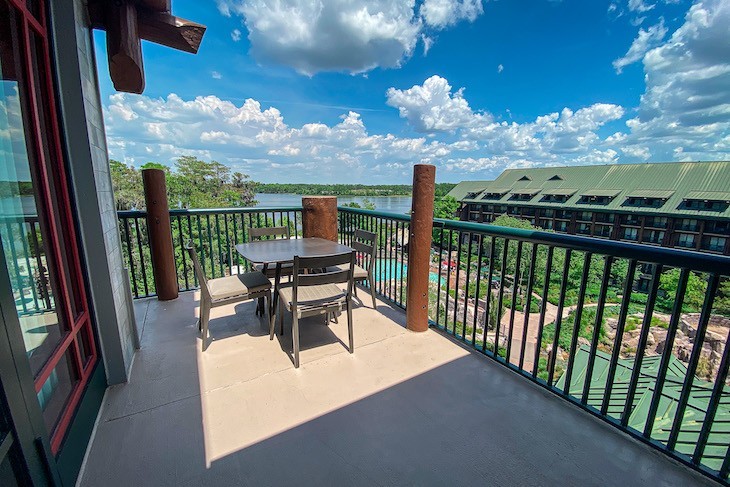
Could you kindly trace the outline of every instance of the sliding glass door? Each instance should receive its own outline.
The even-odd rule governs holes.
[[[49,34],[43,0],[0,0],[0,237],[26,356],[30,366],[37,398],[50,439],[52,453],[57,454],[97,359],[97,350],[93,334],[79,249],[60,139],[49,54]]]

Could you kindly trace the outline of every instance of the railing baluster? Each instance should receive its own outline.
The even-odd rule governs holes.
[[[47,272],[42,262],[41,255],[41,248],[37,232],[36,225],[37,221],[32,219],[30,221],[31,233],[33,241],[33,245],[35,250],[35,257],[39,274],[39,278],[40,282],[43,286],[43,292],[42,290],[43,298],[45,303],[46,309],[50,310],[52,306],[50,300],[51,296],[51,292],[49,289],[50,284],[47,276]]]
[[[454,287],[454,302],[453,319],[454,325],[453,332],[454,336],[457,336],[457,329],[459,301],[459,292],[460,282],[461,264],[462,246],[463,234],[461,232],[457,232],[458,245],[457,246],[457,260],[455,280]]]
[[[511,304],[508,334],[506,352],[505,360],[509,363],[511,358],[511,354],[513,334],[515,311],[519,285],[521,278],[521,262],[523,242],[518,240],[517,245],[517,251],[515,263],[515,269],[513,277]]]
[[[620,354],[621,345],[630,303],[632,290],[637,262],[633,259],[630,259],[628,267],[626,281],[624,285],[622,301],[614,341],[614,345],[611,356],[604,394],[600,411],[602,415],[606,415],[609,406],[617,364]]]
[[[141,240],[141,233],[139,227],[139,218],[134,218],[135,231],[138,248],[140,259],[140,268],[142,275],[143,283],[145,292],[145,296],[149,296],[149,288],[146,269],[143,247]],[[149,238],[147,241],[149,242]]]
[[[645,350],[647,345],[649,330],[659,287],[662,269],[662,265],[654,265],[653,268],[651,285],[646,305],[641,329],[633,368],[626,400],[621,419],[621,424],[627,427],[629,418],[633,410],[633,405],[636,389],[641,371],[641,367]]]
[[[134,297],[140,297],[137,284],[134,261],[129,233],[128,218],[123,220],[125,239],[127,248],[128,258],[133,287]],[[145,293],[148,294],[148,292]]]
[[[562,322],[562,314],[564,309],[564,305],[567,286],[567,282],[569,274],[569,267],[572,254],[572,249],[566,249],[565,253],[563,271],[561,279],[561,286],[558,304],[554,325],[554,336],[551,355],[548,365],[548,386],[553,386],[553,377],[557,360],[557,355]]]
[[[5,227],[6,226],[9,238],[10,244],[9,246],[12,262],[20,297],[20,301],[21,307],[24,313],[28,313],[28,309],[25,300],[23,281],[18,263],[18,259],[14,244],[15,238],[12,227],[9,221],[6,221]]]
[[[596,352],[598,347],[601,331],[603,324],[603,316],[608,287],[613,260],[612,256],[606,256],[605,259],[603,275],[596,311],[596,316],[587,366],[581,401],[583,404],[587,404],[591,381],[595,362]]]
[[[472,247],[473,249],[472,234],[470,233],[466,233],[469,239],[469,243],[467,249],[467,258],[465,276],[464,297],[462,325],[462,340],[466,340],[467,317],[469,298],[469,284],[471,261]]]
[[[726,337],[726,342],[723,351],[721,361],[718,367],[718,372],[714,384],[711,396],[697,443],[694,451],[692,460],[695,465],[699,465],[705,450],[709,437],[711,428],[715,420],[716,413],[722,397],[726,393],[725,391],[728,374],[728,368],[730,364],[730,342]]]
[[[533,370],[532,374],[533,378],[537,378],[538,374],[540,354],[542,346],[542,342],[545,318],[548,301],[550,282],[554,252],[554,247],[549,246],[547,251],[545,272],[540,314],[538,325],[538,330],[536,340],[536,347],[533,366]]]
[[[451,265],[452,263],[451,258],[452,250],[453,234],[453,230],[449,230],[448,244],[447,257],[447,275],[445,291],[444,319],[444,327],[445,331],[449,331],[448,327],[449,317],[449,307],[450,289]]]
[[[483,234],[477,234],[478,242],[477,265],[475,289],[474,308],[472,326],[471,345],[475,347],[476,339],[476,334],[478,319],[479,300],[482,269],[483,247]]]
[[[528,282],[526,296],[526,303],[523,298],[523,311],[524,315],[523,328],[523,332],[521,342],[520,354],[518,367],[522,370],[524,363],[524,359],[527,346],[527,340],[529,324],[530,312],[534,281],[535,267],[538,248],[538,244],[533,244],[530,260],[528,275]]]
[[[486,352],[487,346],[488,332],[490,321],[490,307],[492,299],[492,285],[496,247],[496,238],[492,236],[490,240],[489,263],[488,267],[487,290],[485,294],[485,304],[484,321],[482,347],[482,352]]]
[[[697,366],[702,350],[704,343],[713,303],[719,282],[719,275],[712,273],[710,277],[706,292],[705,297],[695,335],[694,343],[687,367],[687,372],[675,414],[672,427],[667,444],[669,450],[675,450],[676,445],[681,428],[687,403],[691,394]]]
[[[443,254],[443,243],[444,229],[442,225],[439,230],[439,249],[438,272],[437,288],[436,299],[436,312],[435,321],[438,327],[440,325],[441,293],[441,289]],[[448,274],[447,279],[448,281]]]
[[[574,321],[568,359],[568,365],[565,374],[565,386],[563,391],[565,395],[570,395],[571,383],[574,363],[577,352],[578,337],[580,332],[583,308],[585,297],[586,289],[592,258],[592,254],[588,251],[584,256],[583,267],[577,304],[574,315]]]
[[[190,243],[193,244],[194,240],[193,230],[192,225],[192,221],[190,215],[187,215],[188,228]],[[198,282],[196,273],[193,270],[193,281],[196,288],[198,286]],[[187,268],[186,270],[186,276],[187,274]]]
[[[19,222],[19,233],[20,231],[19,239],[21,242],[26,268],[28,273],[29,285],[33,299],[34,304],[34,308],[36,312],[40,311],[38,297],[36,288],[36,284],[34,281],[31,264],[27,239],[25,235],[25,222]]]
[[[185,290],[189,290],[190,288],[188,277],[185,244],[183,234],[183,223],[180,215],[177,215],[176,218],[178,229],[179,242],[179,246],[181,251],[183,270],[183,277],[185,284]]]
[[[663,350],[656,382],[643,433],[645,437],[649,437],[653,428],[656,414],[662,394],[663,387],[672,353],[677,330],[678,330],[682,307],[687,286],[690,271],[684,267],[680,272],[674,303]]]
[[[511,242],[507,239],[504,240],[503,254],[501,264],[500,287],[498,297],[496,317],[495,328],[495,333],[494,354],[495,358],[499,358],[499,351],[500,333],[502,314],[504,291],[504,284],[507,264],[509,244]]]

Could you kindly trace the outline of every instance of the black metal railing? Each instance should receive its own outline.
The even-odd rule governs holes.
[[[3,215],[0,220],[0,235],[4,249],[16,306],[19,315],[28,315],[48,312],[55,310],[55,303],[49,278],[44,244],[41,233],[39,220],[37,215]]]
[[[220,277],[241,271],[247,264],[240,255],[232,248],[232,244],[249,241],[248,229],[256,227],[288,226],[292,238],[298,238],[301,233],[301,207],[279,207],[273,208],[180,209],[170,210],[173,244],[179,287],[181,291],[198,288],[198,282],[188,255],[184,250],[184,244],[191,239],[198,249],[201,264],[208,278]],[[156,292],[152,271],[152,267],[145,211],[118,211],[119,228],[125,262],[130,274],[132,292],[135,298],[154,296]]]
[[[432,326],[624,431],[719,481],[727,482],[730,465],[730,391],[728,387],[730,312],[730,257],[541,231],[437,219],[434,224],[429,280],[429,315]],[[232,271],[239,262],[229,262],[226,240],[246,241],[245,228],[261,217],[261,225],[285,220],[296,229],[298,208],[171,211],[181,290],[197,285],[178,243],[191,235],[201,247],[215,249],[205,256],[209,277]],[[339,241],[349,244],[357,227],[376,233],[378,242],[373,271],[375,289],[382,298],[405,309],[407,302],[407,254],[410,216],[376,211],[339,207]],[[146,258],[143,212],[122,212],[119,219],[128,261],[136,268],[137,281]],[[149,272],[135,288],[135,296],[151,294]],[[362,265],[366,257],[357,256]]]
[[[383,298],[400,307],[405,308],[406,302],[407,250],[410,222],[409,216],[343,207],[339,207],[338,212],[339,237],[342,244],[351,244],[354,230],[359,228],[375,233],[377,238],[376,252],[372,263],[374,283],[365,282],[366,288],[374,285],[377,293]],[[357,264],[365,267],[369,262],[367,256],[357,255]]]

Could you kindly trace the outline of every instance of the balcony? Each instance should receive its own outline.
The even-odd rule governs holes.
[[[346,351],[347,333],[344,322],[327,325],[315,318],[302,325],[302,367],[295,370],[286,352],[291,348],[288,319],[283,336],[270,341],[265,325],[255,317],[253,303],[213,309],[210,325],[212,343],[202,354],[196,324],[198,292],[184,292],[176,301],[136,300],[135,309],[142,335],[130,382],[108,390],[80,486],[115,485],[444,485],[456,483],[466,485],[591,485],[611,483],[671,485],[713,485],[711,481],[640,444],[583,411],[560,400],[551,393],[434,329],[420,335],[404,329],[404,312],[379,300],[377,310],[359,303],[354,312],[356,347],[353,355]]]
[[[150,255],[144,212],[120,212],[120,231],[142,331],[142,347],[136,359],[130,383],[110,389],[82,485],[93,485],[107,474],[131,483],[147,478],[178,485],[214,484],[242,478],[254,483],[290,483],[305,475],[319,483],[484,483],[485,478],[503,484],[599,483],[609,475],[629,484],[655,480],[669,484],[703,483],[708,477],[726,483],[730,464],[728,369],[730,365],[729,319],[717,310],[730,269],[730,258],[614,241],[443,220],[435,220],[430,262],[407,262],[411,217],[366,210],[338,208],[339,242],[349,245],[355,227],[377,234],[374,287],[381,300],[376,310],[360,304],[354,312],[356,351],[347,354],[344,324],[312,320],[302,328],[302,368],[293,369],[288,334],[271,342],[251,303],[214,309],[210,327],[213,340],[205,353],[199,352],[196,281],[181,244],[191,238],[201,250],[203,269],[211,278],[238,272],[247,265],[229,246],[232,241],[248,241],[248,227],[287,225],[293,238],[301,237],[301,207],[264,209],[171,210],[178,287],[184,291],[176,301],[162,302],[148,299],[156,293],[149,269]],[[429,265],[429,331],[419,335],[404,329],[408,266]],[[650,264],[649,276],[639,271]],[[122,452],[108,446],[119,442]]]

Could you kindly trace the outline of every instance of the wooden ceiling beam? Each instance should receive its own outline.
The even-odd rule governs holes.
[[[91,24],[94,29],[107,30],[107,48],[110,74],[115,88],[119,91],[141,93],[145,85],[141,46],[142,39],[189,53],[197,53],[207,26],[175,16],[170,13],[171,0],[88,0],[88,10]]]
[[[123,2],[118,4],[109,4],[106,10],[107,53],[110,73],[115,89],[119,91],[141,94],[145,86],[145,79],[140,38],[138,30],[137,13],[136,4]]]
[[[206,26],[167,13],[145,12],[141,12],[138,17],[138,22],[139,34],[142,39],[182,51],[196,54],[198,50],[204,34],[206,30]]]

